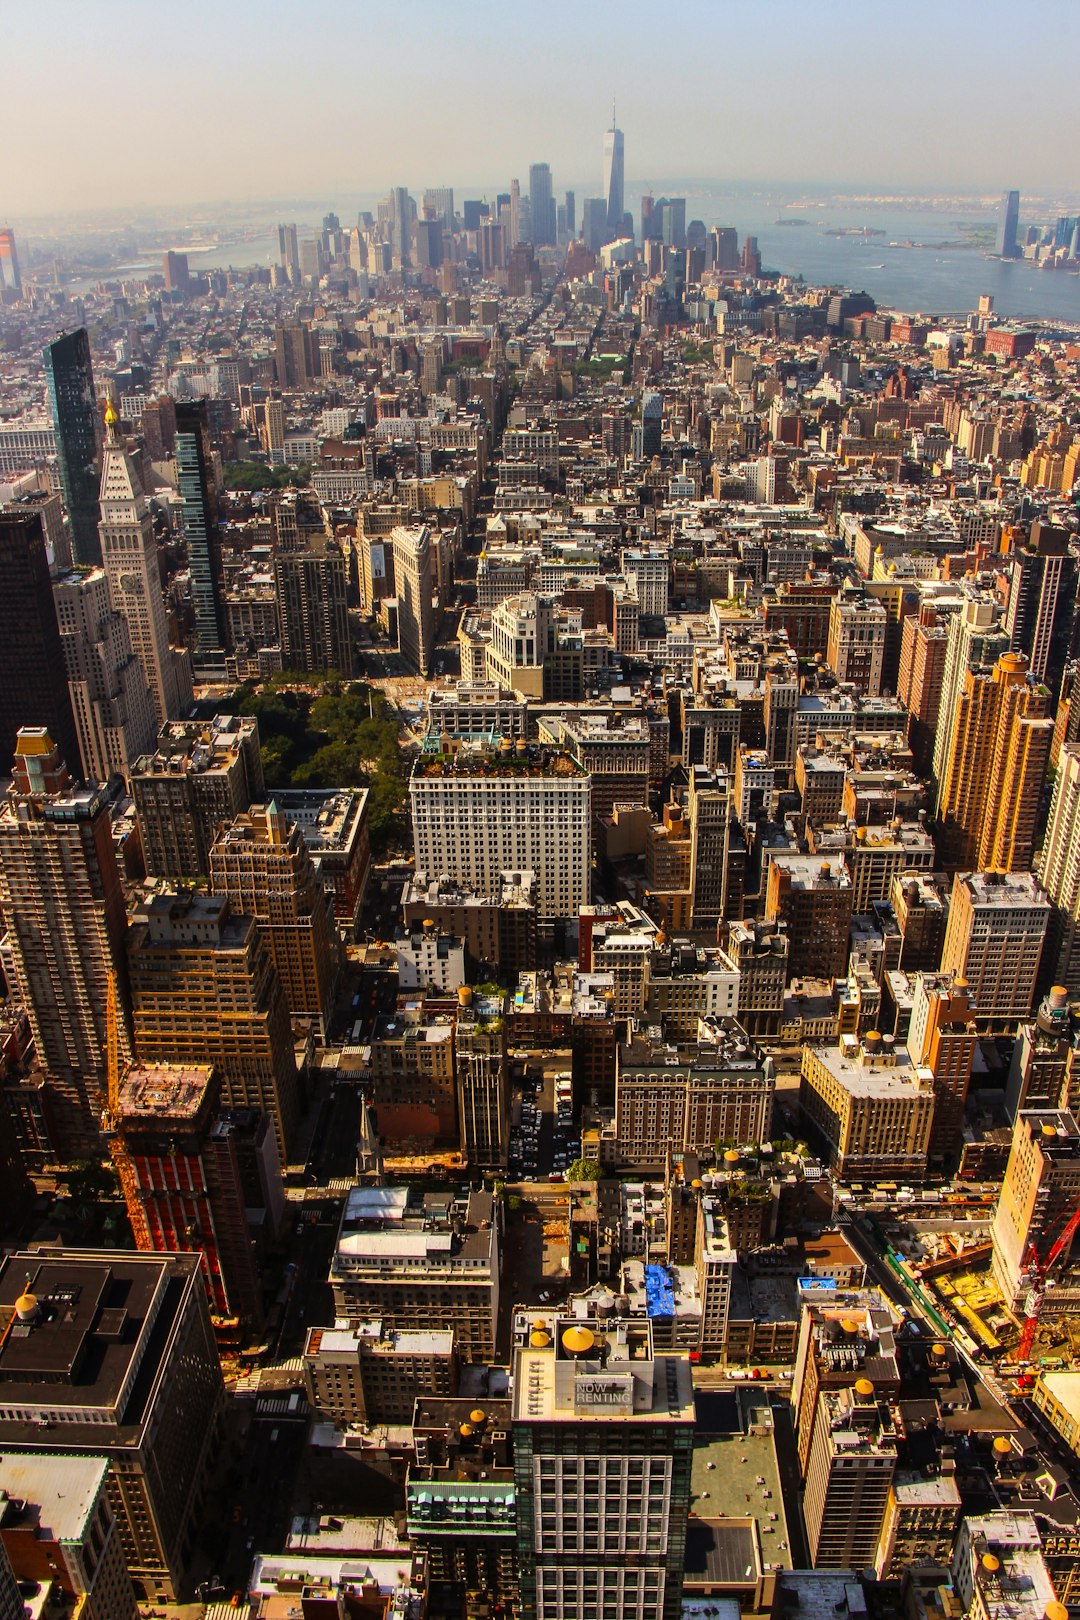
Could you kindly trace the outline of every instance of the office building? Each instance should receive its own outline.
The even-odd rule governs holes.
[[[206,400],[176,403],[175,465],[183,520],[183,531],[191,584],[191,603],[195,621],[192,654],[194,663],[219,663],[227,646],[226,629],[222,610],[220,546]]]
[[[481,981],[493,975],[508,981],[537,966],[537,918],[535,878],[531,872],[501,873],[495,889],[491,894],[476,893],[448,878],[431,878],[423,871],[415,871],[403,890],[401,901],[402,920],[407,931],[430,920],[441,935],[452,935],[463,943],[467,981]]]
[[[1080,744],[1064,744],[1060,750],[1048,825],[1044,841],[1040,873],[1048,898],[1053,909],[1047,947],[1047,970],[1053,974],[1054,980],[1072,994],[1080,993]]]
[[[867,1031],[860,1040],[855,1034],[842,1034],[838,1046],[804,1044],[802,1051],[800,1101],[802,1112],[816,1134],[820,1147],[840,1179],[874,1181],[924,1179],[936,1101],[929,1074],[916,1068],[906,1048],[876,1031]]]
[[[589,898],[591,836],[590,779],[568,754],[506,740],[495,750],[463,750],[451,757],[419,756],[410,783],[416,871],[442,874],[480,894],[493,893],[503,872],[535,873],[538,917],[545,920],[574,918]]]
[[[54,339],[43,351],[49,406],[56,438],[56,450],[61,489],[68,520],[71,554],[76,566],[97,566],[103,561],[98,526],[100,423],[96,399],[88,333],[83,327]]]
[[[700,928],[719,923],[727,913],[728,855],[732,813],[730,776],[721,767],[711,771],[701,764],[691,766],[687,807],[690,829],[690,891],[691,927]]]
[[[580,714],[557,721],[542,721],[540,727],[541,737],[549,736],[564,747],[581,768],[590,775],[592,786],[592,818],[599,835],[600,824],[611,820],[617,805],[647,808],[649,788],[652,741],[647,717],[640,714],[608,713]]]
[[[394,528],[391,539],[398,610],[397,614],[399,651],[411,669],[424,676],[430,671],[436,637],[435,592],[431,533],[426,524],[413,527],[399,525]]]
[[[297,229],[295,224],[283,224],[278,226],[278,263],[292,285],[298,285],[300,277]]]
[[[788,973],[792,979],[807,977],[829,979],[842,977],[846,971],[853,904],[853,889],[847,868],[842,856],[831,861],[815,856],[784,852],[770,853],[766,891],[765,921],[785,926],[789,943]]]
[[[457,1352],[463,1361],[490,1361],[494,1354],[498,1310],[501,1244],[500,1207],[487,1192],[472,1191],[465,1200],[412,1185],[392,1187],[358,1187],[347,1194],[330,1271],[335,1317],[351,1324],[379,1318],[385,1331],[424,1332],[434,1323],[453,1332]]]
[[[394,1424],[411,1426],[417,1398],[450,1399],[457,1395],[458,1373],[453,1331],[441,1328],[412,1331],[387,1330],[379,1319],[341,1328],[314,1327],[308,1331],[304,1352],[304,1374],[310,1403],[321,1418],[344,1428],[354,1425]]]
[[[102,569],[56,573],[52,589],[84,779],[103,783],[116,774],[128,779],[135,761],[153,745],[157,728],[154,707],[143,666],[133,650],[128,622],[112,605],[106,575]]]
[[[157,546],[148,502],[132,457],[124,449],[117,431],[118,418],[110,403],[106,413],[107,437],[103,456],[100,495],[100,553],[113,605],[127,620],[132,646],[143,666],[159,726],[176,717],[190,705],[193,690],[187,656],[170,647]]]
[[[96,1153],[99,1148],[98,1118],[103,1104],[107,985],[112,974],[125,985],[125,903],[113,846],[108,802],[102,789],[68,787],[63,761],[46,733],[27,730],[20,734],[13,789],[0,807],[0,904],[7,928],[6,946],[15,976],[17,994],[28,1013],[38,1059],[44,1070],[57,1156],[64,1158]],[[120,1018],[121,1051],[129,1050],[126,1021]]]
[[[907,1036],[908,1054],[917,1069],[928,1069],[933,1080],[934,1104],[929,1149],[930,1160],[935,1166],[948,1167],[956,1161],[962,1144],[965,1105],[979,1038],[971,998],[963,979],[921,972],[915,976],[915,987]]]
[[[598,254],[605,242],[607,231],[607,207],[605,198],[584,198],[582,206],[582,239],[590,252]]]
[[[1064,1604],[1059,1603],[1043,1556],[1041,1523],[1033,1512],[1004,1509],[988,1513],[967,1515],[962,1519],[950,1568],[951,1586],[963,1614],[971,1620],[996,1620],[1007,1602],[1015,1620],[1065,1620]]]
[[[827,649],[827,659],[838,680],[854,685],[861,693],[873,697],[881,696],[886,641],[888,628],[888,616],[883,605],[872,597],[850,588],[839,593],[833,600],[830,610]]]
[[[557,1313],[554,1320],[524,1320],[513,1353],[513,1445],[518,1526],[519,1612],[524,1620],[596,1620],[609,1613],[635,1620],[676,1620],[681,1613],[695,1408],[689,1366],[685,1357],[654,1352],[649,1322],[571,1318]]]
[[[138,1620],[137,1598],[124,1559],[119,1526],[108,1493],[109,1460],[103,1456],[55,1456],[12,1453],[0,1458],[0,1539],[17,1580],[52,1592],[53,1603],[82,1620]],[[22,1601],[14,1614],[23,1620]],[[0,1596],[0,1616],[6,1615]]]
[[[437,1149],[451,1150],[458,1142],[453,1027],[452,1017],[443,1012],[427,1013],[421,1004],[376,1022],[370,1057],[370,1078],[367,1093],[374,1110],[380,1136],[398,1153],[421,1155]]]
[[[326,1040],[333,1012],[339,957],[332,898],[322,884],[300,827],[291,822],[273,799],[268,805],[254,805],[221,831],[210,852],[210,891],[227,897],[234,912],[254,917],[270,950],[291,1019],[312,1029],[319,1040]]]
[[[510,1119],[510,1092],[507,1068],[502,997],[478,996],[467,986],[461,986],[455,1024],[454,1041],[460,1150],[468,1165],[494,1169],[506,1167]]]
[[[815,1569],[856,1569],[874,1566],[897,1464],[897,1450],[903,1434],[898,1413],[878,1395],[870,1378],[860,1377],[851,1387],[820,1392],[817,1418],[809,1455],[804,1492],[804,1511],[810,1556]]]
[[[278,387],[284,392],[305,392],[319,376],[320,367],[317,347],[310,328],[302,324],[276,326],[274,333],[275,368]],[[319,273],[309,257],[306,269],[303,262],[298,262],[297,279]],[[315,244],[306,244],[309,253],[313,254]]]
[[[22,291],[22,281],[18,257],[15,233],[11,227],[0,227],[0,294],[7,292],[20,296]]]
[[[298,1079],[286,1005],[270,953],[253,917],[233,914],[225,897],[197,893],[157,894],[147,901],[129,928],[129,963],[136,1057],[139,1064],[164,1063],[187,1067],[212,1063],[220,1076],[222,1102],[230,1109],[253,1107],[271,1116],[282,1166],[288,1163],[299,1115]]]
[[[1019,256],[1018,233],[1020,194],[1016,189],[1003,193],[999,210],[996,249],[997,254],[1005,258],[1015,258]]]
[[[1009,651],[1009,640],[1001,624],[1001,606],[996,595],[964,582],[962,606],[948,619],[945,658],[933,752],[933,778],[939,792],[945,776],[953,740],[955,714],[966,671],[993,667],[1002,654]]]
[[[122,1079],[110,1143],[120,1178],[137,1247],[147,1252],[199,1254],[214,1325],[241,1324],[256,1328],[262,1319],[261,1290],[246,1214],[243,1182],[234,1135],[219,1122],[220,1086],[211,1065],[178,1066],[158,1063],[130,1067]]]
[[[783,1012],[785,988],[788,977],[789,942],[784,928],[752,920],[729,922],[724,950],[724,958],[738,974],[737,1022],[754,1038],[778,1033]]]
[[[17,1320],[20,1331],[7,1333],[0,1350],[0,1453],[53,1458],[87,1454],[108,1459],[107,1493],[119,1527],[125,1562],[139,1600],[176,1601],[186,1584],[206,1488],[218,1460],[225,1394],[197,1257],[51,1249],[11,1254],[0,1272],[0,1306]]]
[[[554,245],[556,240],[556,211],[552,187],[552,179],[550,167],[546,162],[530,165],[529,174],[529,197],[532,227],[532,240],[535,246]]]
[[[78,761],[79,751],[67,685],[63,649],[52,590],[42,519],[36,510],[0,509],[0,772],[9,773],[19,730],[23,727],[46,729],[59,745],[65,758]]]
[[[336,672],[346,677],[351,674],[353,665],[347,603],[347,571],[342,543],[326,533],[306,532],[302,548],[277,550],[274,561],[283,668],[306,672]]]
[[[1071,1002],[1065,986],[1055,985],[1042,999],[1033,1020],[1020,1025],[1014,1044],[1006,1092],[1006,1109],[1011,1119],[1024,1110],[1061,1108],[1080,1111],[1080,1006]]]
[[[956,874],[940,969],[965,979],[974,1009],[974,1017],[981,1033],[1013,1033],[1017,1024],[1031,1015],[1051,910],[1050,902],[1030,872]]]
[[[614,1122],[601,1138],[601,1155],[607,1162],[659,1173],[671,1153],[711,1153],[719,1141],[744,1145],[769,1140],[775,1091],[774,1067],[732,1018],[709,1017],[701,1020],[696,1041],[661,1042],[653,1035],[639,1035],[618,1048]]]
[[[991,1226],[992,1276],[1009,1310],[1021,1311],[1031,1282],[1029,1268],[1033,1254],[1043,1261],[1080,1202],[1080,1126],[1072,1112],[1056,1108],[1021,1111],[1014,1121],[1009,1158]],[[1060,1257],[1043,1304],[1043,1311],[1076,1310],[1077,1279],[1069,1283],[1064,1275],[1080,1252],[1075,1238]]]
[[[12,1568],[1,1537],[0,1540],[0,1620],[25,1620],[26,1609],[20,1587]]]
[[[1053,734],[1050,691],[1030,678],[1027,657],[1010,651],[999,658],[992,673],[966,670],[954,713],[953,736],[940,786],[938,852],[946,869],[969,868],[1002,872],[1025,871],[1032,867],[1041,798]]]
[[[147,876],[195,881],[208,879],[210,851],[221,827],[265,797],[257,719],[248,717],[216,716],[210,721],[175,722],[162,727],[155,750],[137,761],[131,774],[131,788],[136,808]]]
[[[348,937],[355,934],[368,885],[371,861],[367,789],[287,789],[275,793],[275,802],[291,823],[299,828],[308,851],[316,863],[319,878],[331,897],[337,927]]]
[[[412,1416],[415,1456],[408,1466],[406,1481],[406,1521],[409,1544],[426,1558],[429,1613],[460,1614],[477,1602],[478,1606],[499,1605],[506,1613],[518,1613],[516,1516],[509,1399],[493,1395],[490,1385],[480,1407],[473,1400],[420,1397]]]
[[[605,133],[603,145],[603,191],[606,208],[607,239],[611,241],[622,236],[624,229],[624,141],[623,132],[615,127],[614,116],[612,127]]]
[[[1012,552],[1005,626],[1012,651],[1026,654],[1032,679],[1045,684],[1056,694],[1060,689],[1065,666],[1072,653],[1076,627],[1077,559],[1069,546],[1070,532],[1043,521],[1034,521],[1027,542]]]
[[[910,870],[891,876],[888,897],[902,941],[898,966],[907,974],[936,971],[941,959],[948,915],[948,894],[941,881],[924,872]]]
[[[962,1503],[954,1469],[949,1458],[941,1471],[928,1474],[898,1467],[891,1486],[876,1559],[878,1579],[901,1582],[908,1567],[928,1564],[947,1565],[952,1556]]]
[[[894,1320],[888,1298],[876,1288],[839,1288],[831,1280],[808,1277],[799,1282],[800,1316],[791,1393],[792,1413],[800,1473],[805,1480],[818,1425],[822,1418],[821,1398],[824,1394],[850,1388],[862,1377],[869,1380],[880,1397],[892,1400],[900,1395],[901,1375]]]
[[[162,256],[162,273],[164,280],[166,293],[177,293],[186,298],[190,288],[189,263],[187,254],[168,249]]]
[[[660,454],[662,446],[663,417],[664,411],[662,394],[656,389],[645,389],[642,395],[640,430],[640,446],[636,451],[640,458],[648,460]]]

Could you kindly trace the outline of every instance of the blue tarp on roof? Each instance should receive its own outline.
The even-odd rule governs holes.
[[[674,1290],[665,1268],[658,1265],[645,1265],[646,1314],[649,1318],[664,1317],[673,1317],[675,1308]]]

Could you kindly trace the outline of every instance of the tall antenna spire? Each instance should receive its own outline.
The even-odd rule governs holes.
[[[616,128],[616,102],[613,94],[613,105],[612,128],[613,132]]]

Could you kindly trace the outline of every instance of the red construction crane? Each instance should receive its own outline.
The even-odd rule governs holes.
[[[1080,1225],[1080,1203],[1078,1203],[1060,1234],[1051,1247],[1043,1261],[1032,1248],[1029,1260],[1032,1283],[1025,1302],[1025,1315],[1014,1359],[1019,1362],[1029,1361],[1045,1296],[1047,1276],[1062,1254],[1069,1246]]]

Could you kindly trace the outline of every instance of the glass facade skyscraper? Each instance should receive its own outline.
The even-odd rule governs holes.
[[[624,132],[614,127],[614,122],[612,128],[605,132],[603,150],[603,178],[607,217],[608,240],[615,240],[623,234],[624,200]]]
[[[184,528],[191,582],[191,596],[195,619],[194,662],[220,661],[225,643],[220,589],[221,567],[216,508],[211,492],[209,436],[205,401],[178,402],[176,409],[176,449],[177,486],[182,502]]]
[[[100,420],[96,404],[89,338],[83,327],[63,335],[46,346],[43,353],[50,409],[56,436],[58,467],[62,494],[69,521],[72,557],[77,566],[101,566],[102,554],[98,530],[99,452]]]

